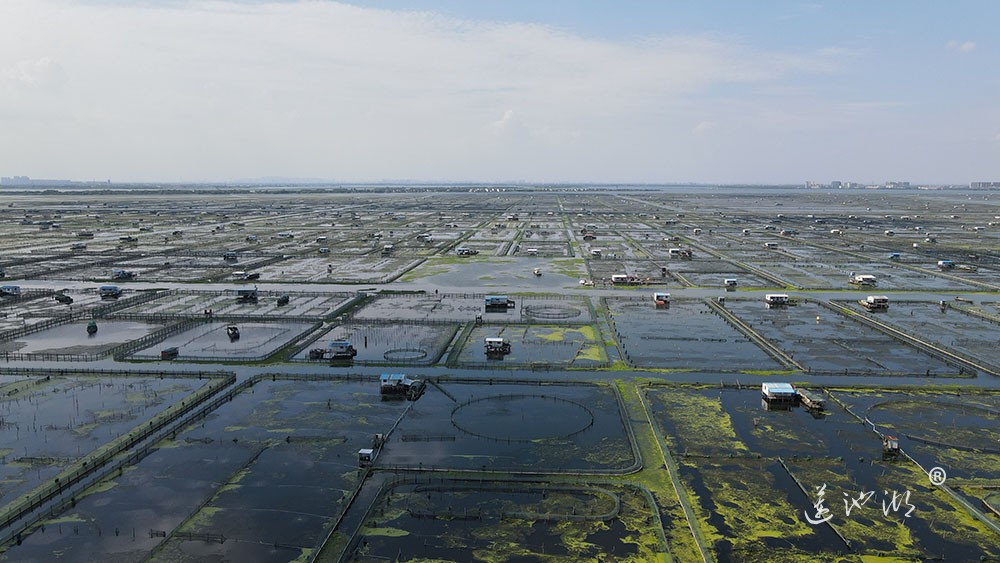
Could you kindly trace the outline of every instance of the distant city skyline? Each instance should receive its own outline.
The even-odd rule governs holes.
[[[223,182],[269,176],[324,178],[339,182],[418,181],[781,184],[841,181],[879,184],[895,179],[921,184],[963,184],[1000,180],[1000,55],[993,27],[1000,18],[1000,3],[990,1],[694,3],[578,0],[483,2],[444,0],[265,1],[149,0],[4,0],[0,10],[0,175],[122,182]]]

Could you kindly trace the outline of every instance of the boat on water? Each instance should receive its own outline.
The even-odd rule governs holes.
[[[314,359],[349,360],[357,355],[357,351],[349,341],[345,340],[331,341],[326,348],[315,348],[309,351],[309,358]]]
[[[541,276],[542,274],[542,273],[541,269],[536,267],[536,268],[533,269],[533,274],[536,276]]]
[[[494,358],[501,358],[505,355],[511,353],[511,343],[502,337],[486,337],[484,343],[485,353],[487,357]]]

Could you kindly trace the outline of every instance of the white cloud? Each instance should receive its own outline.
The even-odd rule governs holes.
[[[700,121],[691,131],[696,135],[705,135],[716,129],[717,126],[715,122],[709,121]]]
[[[262,175],[286,175],[374,180],[385,178],[510,178],[509,166],[493,158],[499,144],[522,166],[516,176],[541,179],[584,178],[595,171],[614,177],[656,174],[665,153],[683,155],[679,139],[689,136],[692,105],[702,112],[707,92],[736,85],[747,91],[762,84],[779,88],[793,76],[836,72],[846,54],[835,47],[811,53],[760,50],[731,39],[707,36],[678,36],[616,41],[584,37],[546,26],[461,20],[434,14],[367,9],[334,2],[284,1],[243,2],[203,0],[151,3],[54,0],[3,0],[0,15],[0,173],[44,176],[127,179],[226,178]],[[709,131],[711,122],[695,126],[695,134]]]
[[[495,121],[491,124],[492,130],[495,135],[501,135],[506,132],[514,116],[513,110],[507,109],[499,120]]]
[[[964,53],[968,53],[974,51],[976,48],[976,43],[971,41],[966,41],[962,42],[955,40],[951,40],[946,43],[946,48],[950,50],[957,51]]]
[[[61,82],[64,75],[62,68],[57,62],[48,57],[43,57],[33,60],[21,60],[4,70],[0,71],[0,80],[9,86],[46,87],[57,85]]]

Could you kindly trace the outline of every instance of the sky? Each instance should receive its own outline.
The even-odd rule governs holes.
[[[319,178],[342,182],[778,183],[849,181],[876,183],[894,180],[931,184],[1000,181],[1000,1],[971,1],[690,2],[622,0],[282,0],[0,0],[0,175],[123,182],[214,182],[266,177]]]

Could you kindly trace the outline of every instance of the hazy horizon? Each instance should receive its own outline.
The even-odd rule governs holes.
[[[515,0],[501,4],[446,0],[262,1],[166,0],[135,3],[116,0],[8,0],[0,5],[0,175],[85,181],[218,183],[265,177],[315,178],[338,183],[381,183],[796,184],[837,180],[873,183],[897,180],[936,185],[1000,180],[1000,110],[994,98],[1000,87],[1000,56],[993,27],[1000,17],[1000,4],[984,1],[934,2],[802,2],[672,5],[634,1],[619,3]]]

